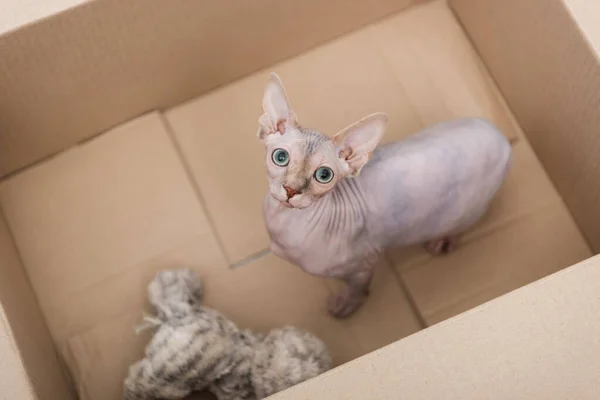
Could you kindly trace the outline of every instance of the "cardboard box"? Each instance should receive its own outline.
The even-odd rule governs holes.
[[[339,368],[275,396],[281,398],[597,399],[600,392],[600,295],[600,258],[589,258],[600,248],[599,155],[600,43],[600,4],[582,0],[419,0],[330,1],[256,0],[252,2],[193,0],[56,0],[44,2],[9,0],[0,18],[0,205],[0,394],[9,399],[119,399],[128,365],[140,358],[151,332],[136,336],[133,329],[148,309],[145,289],[156,270],[184,266],[195,268],[206,282],[207,302],[243,327],[264,330],[285,324],[299,325],[325,339]],[[301,123],[331,134],[371,112],[386,111],[391,121],[384,141],[398,140],[432,123],[461,116],[482,116],[494,122],[513,143],[515,165],[491,209],[478,226],[464,236],[460,248],[448,257],[432,258],[418,247],[388,253],[378,267],[370,300],[354,317],[339,322],[325,315],[324,298],[338,285],[308,275],[270,254],[259,206],[266,190],[262,148],[255,137],[263,87],[270,70],[282,76]]]

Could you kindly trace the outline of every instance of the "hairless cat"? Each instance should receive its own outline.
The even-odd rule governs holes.
[[[377,147],[385,131],[387,120],[385,114],[377,113],[366,117],[331,137],[299,125],[281,81],[272,73],[264,91],[263,108],[258,135],[266,149],[266,167],[270,187],[262,208],[271,241],[270,248],[273,253],[311,274],[343,280],[347,286],[343,292],[329,297],[328,312],[338,318],[349,316],[363,304],[368,294],[375,264],[380,254],[388,248],[423,243],[431,253],[440,254],[450,251],[455,245],[457,236],[475,224],[486,211],[490,202],[506,177],[511,161],[511,145],[491,123],[481,119],[460,119],[431,126],[406,139]]]

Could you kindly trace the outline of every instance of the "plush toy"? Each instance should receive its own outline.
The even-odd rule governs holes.
[[[209,390],[220,400],[248,400],[261,399],[325,372],[331,368],[331,359],[323,342],[311,334],[293,327],[275,329],[264,335],[246,330],[240,330],[235,324],[213,309],[201,305],[203,294],[201,282],[190,269],[160,271],[148,287],[149,300],[158,315],[154,318],[146,318],[147,323],[159,327],[145,350],[145,358],[132,365],[125,381],[125,400],[165,399],[181,399],[196,391]]]

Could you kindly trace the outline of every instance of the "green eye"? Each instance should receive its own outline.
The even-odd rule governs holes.
[[[332,170],[330,168],[326,167],[321,167],[316,170],[316,171],[314,175],[315,179],[319,182],[325,184],[330,182],[333,180],[334,174]]]
[[[287,151],[282,149],[276,149],[272,154],[272,159],[275,164],[282,167],[287,166],[289,163],[289,155]]]

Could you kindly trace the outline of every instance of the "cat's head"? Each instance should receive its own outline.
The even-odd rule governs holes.
[[[265,89],[263,100],[264,115],[260,116],[258,136],[266,147],[266,163],[270,194],[284,206],[292,208],[306,208],[331,191],[338,182],[349,176],[356,176],[368,161],[373,151],[383,136],[387,122],[386,114],[379,113],[373,114],[349,126],[330,138],[314,130],[301,127],[291,106],[281,81],[275,74],[271,74]]]

